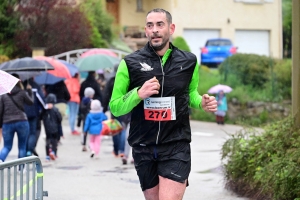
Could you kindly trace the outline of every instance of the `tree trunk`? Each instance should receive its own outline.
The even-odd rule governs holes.
[[[293,0],[292,11],[292,41],[293,45],[292,54],[293,65],[292,76],[292,113],[295,118],[295,125],[296,127],[300,127],[300,22],[300,0]]]

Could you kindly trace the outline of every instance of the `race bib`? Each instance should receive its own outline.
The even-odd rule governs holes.
[[[163,97],[159,98],[156,97],[152,98],[148,98],[144,99],[144,108],[145,120],[158,121],[165,121],[176,120],[175,100],[175,97]]]

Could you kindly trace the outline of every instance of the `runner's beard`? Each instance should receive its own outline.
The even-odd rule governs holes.
[[[159,51],[163,49],[167,44],[169,41],[168,39],[163,38],[161,39],[163,39],[162,42],[163,43],[158,44],[154,44],[150,41],[151,46],[152,46],[155,51]]]

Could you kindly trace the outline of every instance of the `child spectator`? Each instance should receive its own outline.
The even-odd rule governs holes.
[[[91,158],[95,157],[98,158],[102,137],[101,133],[102,129],[102,121],[107,120],[107,116],[103,113],[103,110],[101,104],[99,100],[92,100],[90,113],[87,115],[84,126],[84,133],[89,133],[90,135],[90,142],[91,154]]]
[[[54,106],[50,109],[44,109],[41,115],[45,130],[46,134],[46,160],[51,160],[49,159],[55,160],[57,155],[57,146],[61,133],[61,127],[62,117],[59,111],[55,106],[56,100],[56,96],[51,93],[47,95],[46,99],[46,103],[50,103]]]
[[[90,111],[90,104],[93,99],[95,92],[93,88],[89,87],[87,87],[84,91],[84,96],[82,100],[81,99],[80,110],[80,116],[83,121],[83,128],[85,124],[85,120],[87,116]],[[82,151],[87,151],[86,147],[86,143],[87,135],[83,130],[83,141],[82,143],[83,147]]]

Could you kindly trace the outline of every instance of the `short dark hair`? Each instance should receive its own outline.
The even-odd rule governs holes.
[[[151,10],[147,13],[146,17],[147,16],[149,15],[149,14],[154,12],[155,13],[165,13],[166,15],[167,22],[170,24],[172,24],[172,18],[171,14],[167,11],[161,8],[156,8]]]

